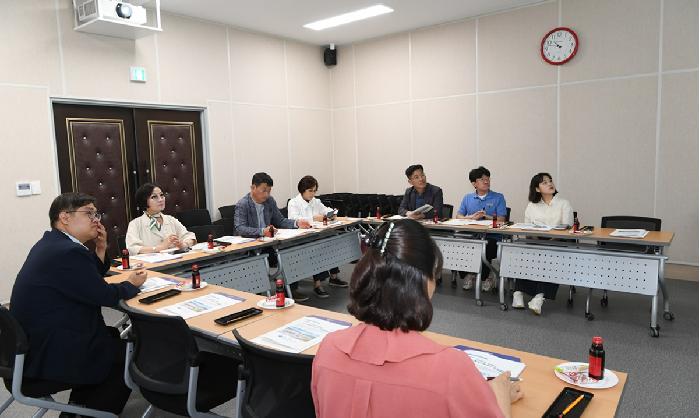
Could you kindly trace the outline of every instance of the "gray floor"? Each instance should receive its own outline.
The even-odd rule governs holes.
[[[649,298],[617,293],[609,293],[609,308],[602,308],[598,303],[599,297],[594,298],[593,311],[597,319],[589,322],[584,317],[585,290],[581,289],[572,308],[567,307],[565,289],[561,287],[558,300],[545,302],[542,317],[536,317],[528,311],[510,310],[503,312],[499,309],[497,295],[488,293],[484,298],[486,305],[482,307],[475,306],[472,293],[461,291],[461,280],[457,289],[450,287],[450,274],[446,271],[443,285],[438,288],[434,297],[434,320],[429,330],[573,361],[586,361],[592,335],[600,335],[605,339],[606,367],[627,372],[629,376],[618,411],[617,417],[675,417],[698,416],[698,283],[675,280],[668,281],[675,321],[661,321],[661,338],[652,338],[648,336]],[[325,299],[311,298],[307,304],[346,313],[347,289],[328,288],[332,297]],[[148,405],[138,394],[132,394],[122,417],[138,417]],[[34,410],[15,404],[2,415],[9,417],[30,417]],[[235,416],[233,401],[213,411],[231,417]],[[341,268],[341,276],[348,280],[352,271],[352,264]],[[310,293],[312,282],[301,282],[301,289]],[[0,403],[10,396],[4,388],[0,392]],[[154,417],[171,417],[174,415],[157,411]],[[108,312],[106,316],[108,322],[118,317]],[[68,392],[59,394],[57,398],[65,401]],[[57,413],[46,413],[47,417],[56,417]],[[537,390],[526,386],[525,391]]]

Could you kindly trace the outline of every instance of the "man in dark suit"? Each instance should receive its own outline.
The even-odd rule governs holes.
[[[290,229],[301,228],[310,228],[311,224],[305,219],[292,220],[285,218],[281,213],[274,199],[270,195],[273,184],[272,178],[265,172],[253,174],[250,192],[237,202],[234,223],[234,234],[249,237],[273,237],[274,228]],[[297,301],[303,301],[308,300],[308,296],[298,290],[298,282],[291,285],[292,297]],[[270,256],[270,263],[275,264],[277,260]]]
[[[131,392],[123,380],[125,345],[120,339],[116,329],[106,326],[101,311],[102,306],[115,307],[120,300],[135,297],[147,276],[143,270],[133,271],[123,283],[107,284],[103,278],[109,268],[109,261],[106,257],[107,235],[93,197],[82,193],[64,193],[53,200],[49,212],[51,229],[32,247],[16,279],[12,292],[10,310],[28,336],[29,349],[24,371],[24,384],[50,392],[72,389],[69,402],[119,414],[122,410]],[[83,244],[94,241],[96,251],[91,251]]]
[[[408,167],[405,171],[408,181],[411,187],[407,188],[404,195],[399,208],[399,215],[406,216],[413,219],[433,219],[435,213],[437,213],[438,218],[442,218],[443,200],[443,193],[441,188],[428,183],[422,165],[416,164]],[[415,212],[415,210],[426,204],[430,205],[434,208],[425,213]]]

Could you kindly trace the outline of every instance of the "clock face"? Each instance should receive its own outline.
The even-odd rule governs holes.
[[[561,65],[572,59],[576,53],[578,48],[578,39],[576,34],[572,29],[562,27],[554,29],[544,36],[541,45],[541,54],[543,59],[547,62],[553,65]]]

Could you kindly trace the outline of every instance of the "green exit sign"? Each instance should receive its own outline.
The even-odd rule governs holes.
[[[130,80],[133,82],[145,82],[147,81],[146,74],[146,69],[143,67],[130,67]]]

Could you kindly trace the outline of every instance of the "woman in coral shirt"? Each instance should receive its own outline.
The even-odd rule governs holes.
[[[506,373],[487,383],[469,357],[456,349],[436,343],[420,334],[430,326],[433,312],[431,300],[442,265],[441,253],[427,232],[417,221],[399,220],[381,226],[370,240],[370,247],[356,266],[351,279],[349,312],[364,323],[329,335],[322,341],[313,363],[312,394],[318,418],[465,417],[510,417],[511,403],[523,396],[518,383],[511,383]]]

